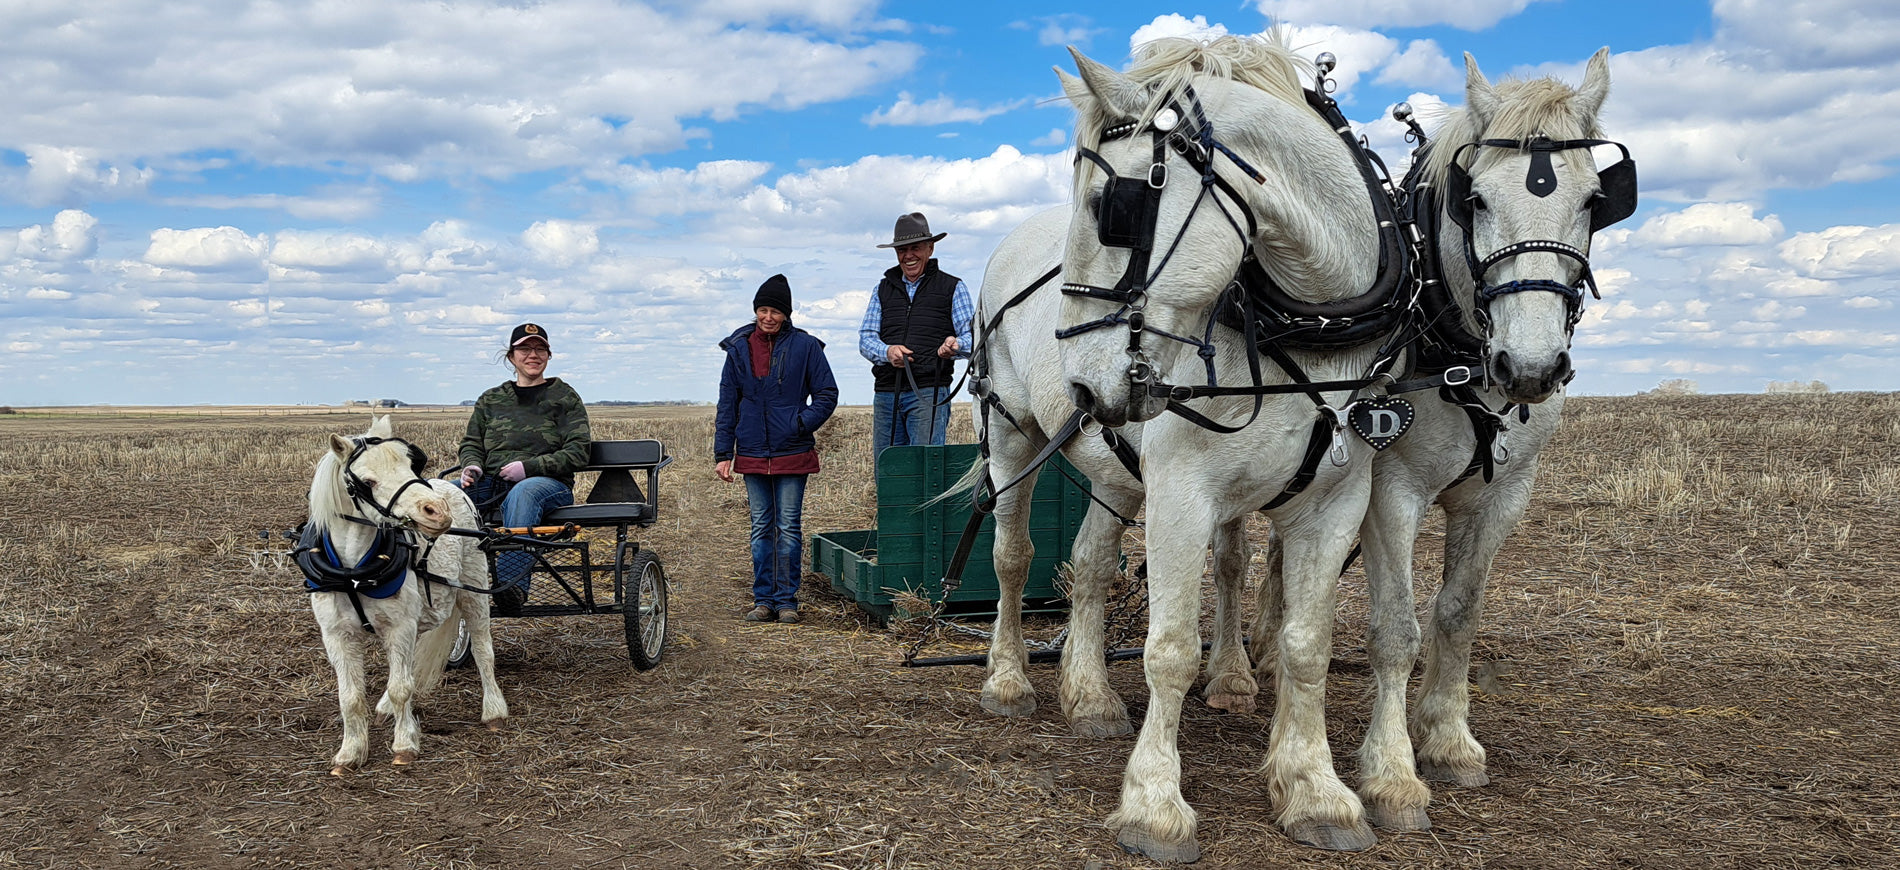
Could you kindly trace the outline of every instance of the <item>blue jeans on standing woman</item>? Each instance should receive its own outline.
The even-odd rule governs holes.
[[[546,513],[554,508],[573,505],[573,490],[556,479],[545,477],[528,477],[508,488],[500,506],[500,523],[507,527],[527,527],[541,524]],[[518,585],[526,594],[534,557],[522,552],[501,552],[496,554],[496,586]],[[478,507],[490,499],[497,486],[507,483],[492,475],[485,475],[466,490]]]
[[[874,392],[873,468],[885,448],[892,446],[927,445],[941,445],[945,442],[952,405],[947,401],[952,387],[945,386],[932,388],[926,387],[914,392],[907,389],[899,392]],[[934,428],[932,424],[933,407],[935,416]]]
[[[808,474],[778,475],[744,474],[751,520],[750,546],[754,570],[754,604],[771,608],[775,611],[798,610],[797,594],[802,581],[802,505]]]

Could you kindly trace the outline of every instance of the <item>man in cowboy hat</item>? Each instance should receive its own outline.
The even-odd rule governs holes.
[[[974,310],[967,285],[959,278],[939,270],[933,246],[948,233],[932,234],[924,214],[915,212],[897,217],[892,242],[877,247],[894,249],[898,265],[886,271],[872,294],[860,331],[859,352],[874,365],[874,469],[877,457],[888,446],[943,445],[950,413],[949,394],[954,378],[954,360],[969,358]]]

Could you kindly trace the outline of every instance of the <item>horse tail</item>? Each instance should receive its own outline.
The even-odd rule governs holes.
[[[444,621],[418,638],[413,660],[416,666],[414,697],[420,699],[429,695],[441,682],[445,674],[451,650],[457,638],[460,624],[459,609],[452,609]],[[425,582],[418,578],[411,578],[419,582]]]
[[[989,461],[986,457],[979,456],[967,471],[944,491],[920,505],[918,509],[928,508],[959,494],[973,490],[980,483],[987,480]]]

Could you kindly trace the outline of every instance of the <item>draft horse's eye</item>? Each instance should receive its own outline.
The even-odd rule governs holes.
[[[1481,211],[1487,209],[1487,205],[1483,197],[1473,192],[1469,200],[1474,211]]]

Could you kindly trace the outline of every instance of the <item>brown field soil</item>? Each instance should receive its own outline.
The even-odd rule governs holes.
[[[996,720],[978,709],[981,668],[898,668],[909,634],[877,627],[809,579],[807,622],[799,627],[741,623],[750,588],[743,489],[712,476],[710,409],[596,410],[596,437],[662,437],[679,460],[662,478],[662,522],[639,537],[664,559],[673,585],[672,644],[659,669],[634,672],[615,616],[498,621],[498,668],[514,714],[499,734],[481,729],[475,675],[458,671],[423,705],[424,759],[409,768],[389,765],[387,727],[373,730],[371,765],[349,777],[328,774],[340,733],[333,680],[296,574],[256,531],[294,526],[326,432],[359,431],[368,417],[15,414],[0,424],[0,867],[549,867],[1058,868],[1150,866],[1119,851],[1101,821],[1114,806],[1130,741],[1071,738],[1054,702],[1054,668],[1034,671],[1043,706],[1031,719]],[[1900,850],[1900,556],[1900,396],[1844,395],[1576,398],[1546,459],[1532,509],[1497,562],[1475,659],[1472,727],[1490,751],[1491,786],[1435,791],[1431,833],[1388,834],[1363,854],[1328,854],[1297,846],[1278,832],[1258,769],[1266,750],[1270,687],[1257,714],[1222,714],[1190,700],[1182,732],[1185,795],[1201,816],[1202,867],[1894,867]],[[867,412],[849,409],[821,434],[826,468],[808,494],[807,534],[871,525]],[[1329,699],[1332,746],[1348,783],[1369,709],[1363,573],[1345,575]],[[396,428],[446,465],[465,412],[400,410]],[[1430,606],[1442,538],[1434,521],[1420,546],[1420,609]],[[1139,663],[1110,666],[1137,717],[1147,704]],[[930,655],[974,649],[938,642]]]

